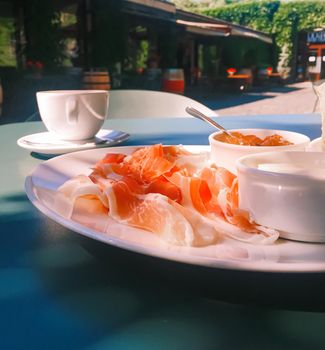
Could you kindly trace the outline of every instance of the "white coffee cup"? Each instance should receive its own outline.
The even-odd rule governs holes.
[[[41,91],[36,93],[38,106],[42,120],[49,131],[62,140],[85,140],[94,137],[101,128],[107,116],[109,100],[109,92],[105,90],[59,90],[55,91]]]

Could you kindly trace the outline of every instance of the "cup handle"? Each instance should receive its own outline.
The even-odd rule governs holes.
[[[78,119],[78,102],[77,98],[73,97],[72,97],[68,99],[66,103],[66,117],[68,124],[73,125],[77,123]]]
[[[106,114],[104,115],[102,115],[96,112],[90,105],[82,96],[81,99],[81,100],[83,104],[90,113],[98,119],[101,120],[105,120],[106,118]]]

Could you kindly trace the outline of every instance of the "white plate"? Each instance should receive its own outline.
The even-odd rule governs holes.
[[[319,137],[310,142],[311,143],[307,146],[306,150],[310,152],[323,152],[325,151],[325,147],[323,147],[322,139],[323,138]]]
[[[64,226],[83,235],[108,244],[135,252],[190,264],[216,268],[273,272],[308,272],[325,271],[325,244],[319,244],[303,243],[280,239],[274,244],[267,246],[255,245],[243,243],[227,238],[217,244],[206,247],[193,248],[168,245],[158,238],[152,233],[119,224],[105,216],[92,217],[86,216],[69,219],[64,218],[52,210],[55,190],[68,179],[78,174],[90,174],[90,167],[107,153],[108,149],[97,149],[67,154],[53,158],[38,165],[26,179],[25,185],[26,193],[33,204],[47,216]],[[130,154],[137,147],[115,147],[108,152]],[[190,152],[209,151],[209,146],[186,146]]]
[[[104,129],[101,129],[96,135],[93,139],[81,141],[69,141],[61,140],[56,137],[50,132],[43,132],[24,136],[17,140],[17,143],[19,146],[34,152],[46,154],[63,154],[65,153],[83,150],[112,146],[122,142],[128,139],[130,135],[121,131]]]

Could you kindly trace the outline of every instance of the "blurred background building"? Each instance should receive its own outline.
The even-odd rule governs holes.
[[[53,71],[60,68],[79,68],[83,70],[96,69],[109,69],[114,87],[142,87],[159,74],[159,70],[174,68],[183,69],[187,85],[196,84],[200,79],[213,81],[227,76],[227,69],[231,67],[238,69],[272,65],[274,60],[272,38],[264,33],[223,21],[177,9],[173,3],[160,0],[54,0],[50,1],[30,0],[1,0],[0,5],[1,38],[0,45],[1,54],[0,63],[2,72],[6,70]]]
[[[0,0],[0,75],[3,91],[3,114],[10,119],[21,113],[32,113],[36,111],[35,92],[39,90],[89,88],[108,88],[164,90],[188,94],[195,89],[208,88],[217,92],[245,90],[254,85],[281,83],[282,79],[277,70],[279,62],[287,60],[284,44],[280,57],[272,35],[214,17],[177,8],[173,2],[159,0]],[[322,27],[301,29],[293,45],[293,57],[290,62],[292,80],[320,79],[325,77],[325,36]],[[273,12],[280,7],[275,3]]]

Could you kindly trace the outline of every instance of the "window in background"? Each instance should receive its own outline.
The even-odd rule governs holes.
[[[219,51],[221,50],[214,44],[210,45],[206,45],[200,44],[198,48],[198,60],[199,68],[202,74],[202,77],[216,77],[219,73],[220,55]]]

